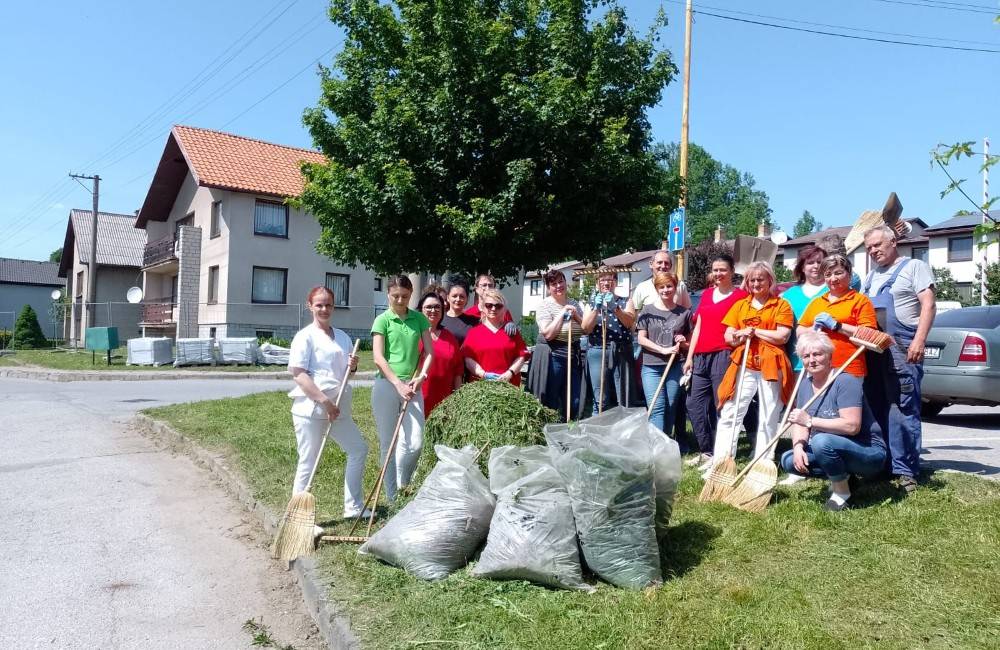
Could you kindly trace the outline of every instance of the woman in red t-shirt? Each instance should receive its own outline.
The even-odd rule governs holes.
[[[748,295],[746,291],[733,285],[734,261],[729,254],[719,254],[714,257],[711,263],[710,277],[714,286],[703,291],[698,307],[693,316],[694,324],[690,346],[692,353],[688,355],[683,368],[685,374],[691,373],[690,392],[686,401],[686,408],[700,451],[693,464],[711,465],[718,419],[717,393],[718,388],[730,364],[731,349],[724,339],[726,328],[722,321],[734,303]]]
[[[520,387],[520,369],[528,355],[527,347],[520,334],[508,335],[504,328],[505,318],[507,313],[504,296],[496,289],[486,289],[482,294],[481,306],[483,314],[481,323],[469,330],[461,349],[466,368],[474,378],[507,382]]]
[[[424,415],[429,416],[434,407],[461,386],[463,374],[463,363],[459,345],[454,335],[443,327],[441,323],[444,312],[444,304],[437,292],[432,290],[425,293],[418,302],[418,309],[430,322],[430,334],[433,344],[433,359],[426,378],[421,387],[424,400]],[[423,346],[421,341],[421,352]]]

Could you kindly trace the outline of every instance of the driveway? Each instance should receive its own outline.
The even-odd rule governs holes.
[[[951,406],[945,408],[936,418],[924,420],[922,431],[923,452],[922,459],[925,465],[936,470],[951,470],[967,472],[1000,481],[1000,407]]]
[[[4,438],[0,460],[0,563],[0,648],[249,648],[253,637],[241,628],[251,618],[269,627],[276,642],[302,648],[323,647],[292,577],[269,559],[261,531],[234,501],[186,457],[176,457],[125,426],[136,410],[152,405],[239,395],[289,386],[287,381],[221,380],[56,383],[0,378],[0,434]]]

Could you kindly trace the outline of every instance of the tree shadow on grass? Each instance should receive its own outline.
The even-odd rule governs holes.
[[[689,520],[669,528],[665,537],[660,546],[661,563],[664,579],[669,579],[681,577],[699,565],[713,546],[713,541],[722,533],[720,528],[701,521]]]

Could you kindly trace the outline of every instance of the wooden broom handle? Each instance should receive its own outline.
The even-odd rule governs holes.
[[[677,353],[676,351],[670,355],[666,367],[659,383],[655,391],[652,399],[647,408],[647,419],[651,413],[657,399],[664,386],[667,376],[676,357]],[[664,426],[666,427],[668,423],[664,422]],[[664,433],[668,433],[665,430]]]
[[[573,322],[571,317],[568,323],[568,332],[567,361],[566,370],[567,374],[566,397],[566,420],[567,424],[571,422],[571,414],[572,372],[572,355],[573,333]]]
[[[310,474],[309,480],[306,487],[307,492],[311,490],[311,487],[331,429],[333,422],[331,421],[322,439],[320,449]],[[334,402],[335,406],[339,407],[341,400],[346,388],[351,371],[349,358],[346,370]],[[359,349],[360,339],[356,339],[354,343],[353,350],[350,356],[356,357]]]
[[[357,526],[363,517],[365,507],[370,509],[372,514],[368,526],[367,532],[369,535],[374,521],[375,509],[390,459],[392,458],[394,453],[402,423],[404,418],[409,404],[412,398],[404,400],[400,413],[398,417],[385,459],[382,464],[380,472],[375,486],[370,493],[363,504],[362,511],[355,520],[348,534],[352,536]]]
[[[598,411],[598,415],[603,412],[603,404],[605,388],[606,362],[607,325],[607,310],[606,305],[602,308],[602,341],[600,375]]]
[[[801,408],[805,410],[827,391],[832,384],[860,354],[866,351],[867,348],[859,346],[846,362],[839,367],[827,380],[820,390],[815,393]],[[782,435],[792,424],[787,422],[766,445],[764,449],[737,475],[733,481],[734,485],[742,479],[754,465],[767,455],[776,444]]]
[[[803,367],[798,374],[794,388],[789,400],[788,405],[779,424],[779,430],[783,430],[782,428],[786,423],[789,416],[794,407],[795,401],[804,377],[806,373],[804,363]]]
[[[734,419],[731,437],[736,440],[739,430],[739,426],[742,420],[739,416],[739,402],[741,398],[742,388],[744,381],[750,346],[751,338],[748,336],[743,348],[743,354],[734,398],[736,405],[736,410],[734,414]]]

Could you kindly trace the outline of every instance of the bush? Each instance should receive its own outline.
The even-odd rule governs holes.
[[[265,343],[269,343],[273,345],[285,348],[290,348],[291,340],[277,337],[258,337],[258,345]]]
[[[0,349],[4,349],[9,348],[11,344],[12,334],[11,330],[4,329],[0,329]]]
[[[36,313],[30,305],[25,305],[21,311],[15,324],[12,340],[12,347],[16,349],[22,349],[41,348],[48,347],[47,342],[39,324]]]
[[[522,337],[528,346],[534,346],[537,340],[538,328],[535,317],[531,315],[522,316],[519,325]]]

